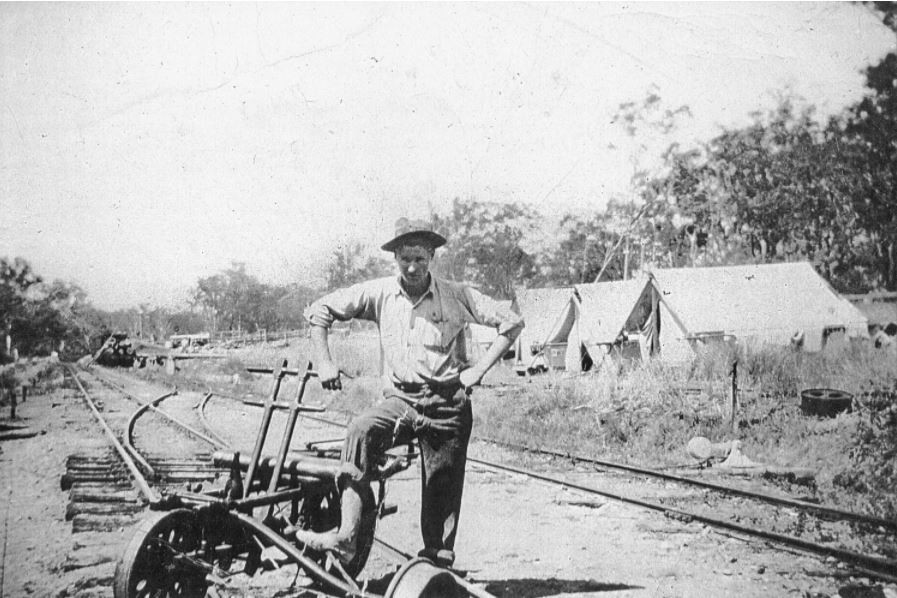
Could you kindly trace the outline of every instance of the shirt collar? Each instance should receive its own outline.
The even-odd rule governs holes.
[[[408,296],[401,284],[401,276],[400,274],[393,278],[393,294],[398,295]],[[427,290],[422,297],[431,294],[435,296],[437,289],[436,277],[431,273],[429,273],[430,282]]]

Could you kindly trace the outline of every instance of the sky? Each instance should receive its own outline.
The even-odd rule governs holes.
[[[657,148],[673,138],[628,137],[614,117],[623,101],[641,101],[653,89],[669,109],[687,105],[692,113],[674,133],[685,144],[749,122],[751,112],[774,106],[776,94],[788,88],[816,107],[820,118],[839,112],[864,94],[862,69],[894,50],[895,36],[864,6],[845,3],[426,3],[0,3],[0,257],[23,256],[42,277],[77,282],[97,307],[112,309],[139,305],[183,306],[195,281],[241,262],[262,281],[275,284],[319,282],[333,251],[347,243],[362,242],[373,250],[390,238],[397,216],[421,217],[450,205],[453,198],[526,203],[547,215],[602,208],[612,196],[626,196],[633,164],[650,164]]]

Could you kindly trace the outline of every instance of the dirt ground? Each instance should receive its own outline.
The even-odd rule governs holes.
[[[457,547],[458,567],[469,571],[469,579],[496,597],[516,598],[612,596],[623,598],[714,596],[756,597],[787,596],[848,598],[882,596],[897,598],[897,586],[849,576],[837,563],[727,535],[698,524],[685,524],[643,509],[470,464]],[[0,442],[0,514],[2,518],[2,572],[0,576],[0,596],[112,596],[108,586],[118,551],[128,537],[128,530],[120,529],[105,546],[80,546],[64,516],[68,496],[58,485],[68,454],[105,442],[96,429],[82,424],[84,405],[75,392],[62,390],[31,397],[18,408],[19,421],[40,432],[36,437]],[[398,504],[399,512],[379,522],[378,536],[406,552],[418,551],[419,470],[413,467],[390,481],[389,501]],[[235,431],[249,444],[259,412],[249,406],[231,422]],[[364,574],[374,579],[395,569],[394,563],[375,552]],[[243,595],[257,597],[284,595],[279,587],[249,583]],[[472,444],[470,456],[501,460],[502,452],[494,447]],[[601,486],[601,474],[579,472],[577,482]]]

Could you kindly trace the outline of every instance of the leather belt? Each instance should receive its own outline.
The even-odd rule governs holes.
[[[434,382],[422,383],[394,382],[395,388],[400,391],[406,393],[414,394],[422,392],[426,390],[431,390],[435,392],[447,390],[458,390],[461,386],[460,381],[451,381],[453,382],[439,383]]]

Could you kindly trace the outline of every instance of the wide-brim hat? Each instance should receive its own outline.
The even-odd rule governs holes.
[[[393,239],[382,245],[382,250],[392,252],[397,248],[413,242],[420,243],[430,246],[434,249],[445,245],[447,242],[446,238],[434,231],[432,226],[429,222],[422,220],[412,220],[404,217],[398,219],[395,224],[395,235]]]

